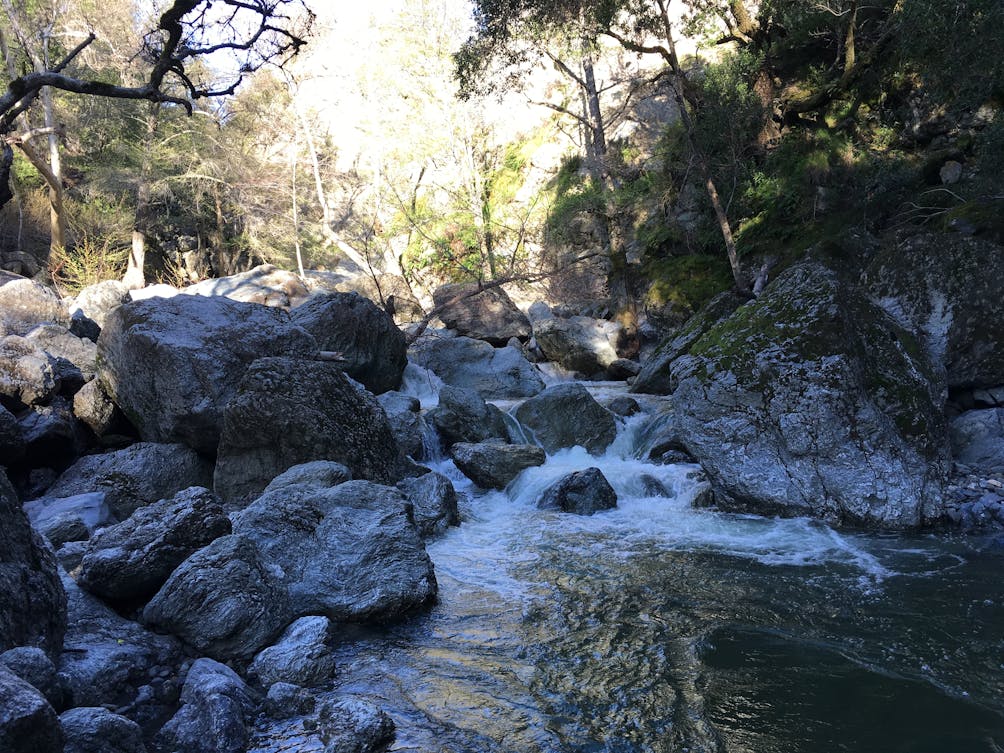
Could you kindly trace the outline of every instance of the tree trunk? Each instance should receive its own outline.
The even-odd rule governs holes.
[[[51,91],[50,87],[43,87],[40,92],[43,108],[44,126],[47,132],[49,159],[49,168],[53,178],[49,188],[50,208],[50,255],[54,249],[62,250],[66,243],[66,220],[63,208],[63,188],[58,128],[55,118]],[[50,69],[49,44],[50,36],[46,34],[43,41],[43,59],[45,70]]]
[[[147,237],[152,223],[151,188],[154,140],[158,124],[160,103],[151,103],[148,107],[139,182],[137,189],[137,200],[132,237],[132,244],[126,272],[122,281],[131,289],[143,288],[145,284],[145,261],[147,249]]]

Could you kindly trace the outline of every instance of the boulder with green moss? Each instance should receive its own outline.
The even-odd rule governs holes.
[[[943,412],[943,385],[923,349],[912,336],[858,290],[821,265],[806,262],[786,270],[760,296],[708,330],[670,369],[677,386],[672,398],[678,429],[685,445],[708,473],[721,506],[767,514],[819,516],[834,523],[910,529],[940,516],[941,490],[947,466],[947,439]]]

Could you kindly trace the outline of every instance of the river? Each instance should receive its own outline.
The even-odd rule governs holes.
[[[427,613],[392,627],[347,631],[338,646],[337,694],[357,694],[381,705],[397,723],[397,738],[389,750],[428,753],[704,752],[757,753],[990,753],[1004,750],[1004,538],[942,535],[896,535],[839,531],[807,519],[769,519],[694,508],[691,503],[702,482],[697,466],[659,465],[638,459],[640,419],[629,419],[609,453],[598,459],[577,448],[553,454],[544,466],[526,471],[504,492],[477,491],[447,459],[434,463],[462,492],[462,525],[428,544],[440,585],[438,604]],[[540,491],[567,472],[599,466],[619,495],[618,509],[586,517],[536,510]],[[319,743],[304,740],[273,750],[320,751]],[[653,497],[653,478],[665,489]]]

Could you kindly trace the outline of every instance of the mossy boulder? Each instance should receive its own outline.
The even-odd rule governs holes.
[[[1001,315],[1001,302],[1004,298],[1004,247],[983,239],[950,233],[940,234],[931,233],[913,236],[885,247],[865,272],[864,280],[871,297],[903,326],[915,332],[936,364],[945,370],[948,388],[953,390],[1004,385],[1004,319]]]
[[[839,524],[909,529],[937,519],[940,512],[940,493],[947,466],[947,436],[943,411],[943,384],[917,340],[854,287],[820,264],[802,263],[783,272],[761,295],[709,329],[670,369],[677,386],[672,398],[679,433],[688,451],[706,468],[722,507],[772,514],[817,516]]]

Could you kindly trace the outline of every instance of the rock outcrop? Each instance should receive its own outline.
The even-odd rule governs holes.
[[[624,329],[614,322],[579,316],[565,318],[553,317],[538,319],[533,326],[533,336],[539,348],[547,359],[560,364],[563,368],[589,376],[602,372],[618,360],[617,345]]]

